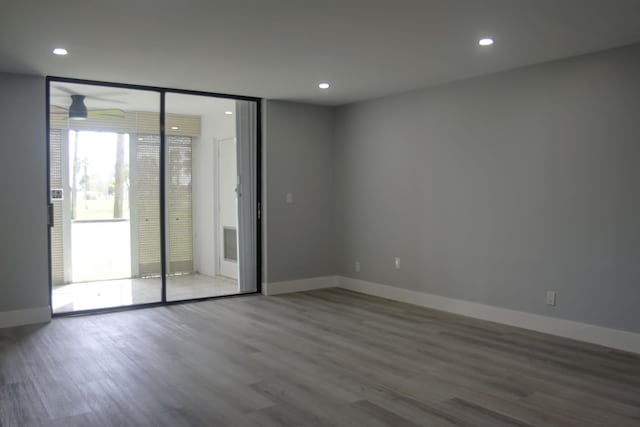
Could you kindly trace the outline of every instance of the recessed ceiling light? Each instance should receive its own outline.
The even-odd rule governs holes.
[[[66,49],[62,48],[55,48],[53,51],[54,54],[57,55],[63,56],[68,54],[68,52]]]
[[[173,130],[177,130],[180,128],[176,126],[172,126],[171,129]]]
[[[232,111],[228,110],[224,112],[226,113],[224,114],[228,115],[232,115],[233,113]]]
[[[328,89],[330,86],[330,84],[325,82],[320,82],[322,83],[319,83],[318,87],[321,89]]]
[[[478,41],[480,46],[489,46],[493,44],[494,44],[494,40],[491,38],[483,38]]]

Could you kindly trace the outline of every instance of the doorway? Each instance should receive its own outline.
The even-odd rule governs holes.
[[[54,314],[74,313],[128,306],[138,306],[255,292],[259,291],[258,232],[258,116],[259,104],[256,99],[56,78],[49,78],[49,149],[50,255],[52,309]]]
[[[68,208],[70,212],[63,217],[65,227],[70,231],[70,267],[67,271],[67,282],[85,282],[131,278],[131,242],[130,211],[128,190],[129,160],[129,134],[123,133],[68,130],[68,150],[62,153],[69,168],[63,172],[70,176],[63,184],[70,199]]]
[[[227,137],[216,139],[217,157],[218,184],[217,195],[218,217],[216,231],[218,268],[221,276],[236,280],[238,279],[237,224],[237,178],[236,141],[235,137]]]

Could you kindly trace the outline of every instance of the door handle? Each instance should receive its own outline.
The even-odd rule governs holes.
[[[48,203],[48,226],[50,227],[54,227],[54,222],[55,224],[54,217],[54,207],[53,203]]]

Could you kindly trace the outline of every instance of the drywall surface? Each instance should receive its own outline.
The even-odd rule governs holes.
[[[334,255],[335,250],[334,237],[333,140],[334,112],[331,108],[279,101],[265,101],[265,108],[263,158],[263,230],[265,250],[263,254],[264,270],[263,281],[273,282],[330,275],[335,272]],[[286,195],[291,194],[289,204]]]
[[[0,73],[0,122],[2,129],[0,136],[0,157],[2,164],[0,170],[2,207],[0,215],[0,311],[15,311],[49,306],[46,175],[46,137],[45,114],[46,106],[44,78]]]
[[[336,119],[335,173],[335,206],[337,271],[340,275],[444,296],[640,333],[640,102],[640,46],[633,46],[545,64],[338,108]],[[557,306],[544,305],[546,290],[557,291]],[[401,257],[401,269],[394,268],[394,257]],[[355,272],[354,262],[361,262],[361,272]]]
[[[214,131],[207,115],[202,117],[202,135],[192,140],[192,165],[193,223],[193,253],[194,269],[199,273],[210,276],[216,276],[216,253],[214,220],[215,216],[215,187],[217,183],[215,176],[215,148]]]

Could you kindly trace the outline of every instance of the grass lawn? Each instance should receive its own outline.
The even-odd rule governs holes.
[[[77,201],[76,212],[76,220],[86,220],[109,219],[114,219],[113,213],[114,205],[114,200],[83,200],[81,199]],[[128,201],[125,199],[123,209],[123,217],[129,219],[129,210]]]

